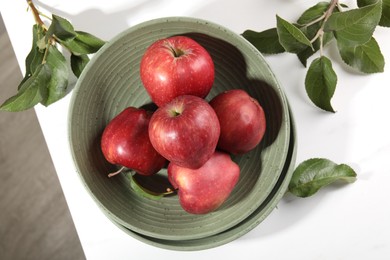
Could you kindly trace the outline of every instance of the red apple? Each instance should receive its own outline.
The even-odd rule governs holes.
[[[152,116],[149,126],[149,137],[152,144],[157,151],[168,160],[178,165],[189,168],[199,168],[209,159],[214,152],[217,144],[220,132],[220,128],[218,119],[212,107],[203,99],[196,96],[184,95],[176,98],[156,110]]]
[[[266,127],[266,121],[264,111],[257,100],[253,98],[245,91],[241,89],[235,89],[220,93],[210,101],[210,105],[212,106],[216,113],[220,122],[221,132],[217,147],[220,149],[233,154],[243,154],[255,148],[261,141],[264,135]]]
[[[151,175],[158,172],[166,163],[166,159],[157,152],[153,147],[149,139],[148,128],[151,116],[152,113],[145,110],[132,107],[128,107],[110,121],[108,125],[104,129],[101,140],[101,148],[104,156],[108,162],[126,167],[132,169],[138,173],[144,175]]]
[[[208,161],[203,166],[198,169],[191,169],[179,166],[171,162],[168,166],[168,178],[174,188],[178,190],[179,201],[183,209],[188,212],[194,214],[204,214],[215,210],[223,204],[229,196],[238,181],[240,173],[240,168],[231,158],[227,153],[216,151]]]
[[[182,95],[194,95],[203,98],[207,96],[214,82],[214,64],[212,59],[207,50],[194,40],[186,36],[174,36],[169,38],[159,40],[153,43],[146,51],[141,59],[140,70],[141,81],[149,94],[152,100],[157,106],[161,106],[169,102],[176,97]]]

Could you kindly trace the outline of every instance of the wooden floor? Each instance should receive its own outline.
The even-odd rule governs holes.
[[[0,256],[0,260],[37,259],[41,260],[50,259],[69,259],[76,260],[85,258],[56,174],[54,169],[41,131],[33,109],[16,113],[0,112]],[[19,69],[2,20],[0,16],[0,103],[15,93],[22,76]]]

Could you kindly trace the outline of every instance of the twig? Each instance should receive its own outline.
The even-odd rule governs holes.
[[[29,6],[30,7],[33,14],[35,20],[37,24],[41,26],[47,30],[47,29],[43,21],[41,20],[39,11],[37,9],[33,3],[32,0],[27,0],[27,2]]]
[[[332,14],[334,10],[334,9],[339,3],[339,1],[337,0],[332,0],[328,9],[327,10],[321,18],[323,19],[323,22],[320,28],[317,32],[316,34],[310,42],[312,43],[316,41],[318,38],[322,38],[320,39],[321,43],[321,47],[319,48],[322,48],[322,43],[324,32],[324,27],[326,22]],[[316,21],[316,23],[318,19],[317,19],[313,21]],[[322,56],[322,53],[321,54]]]

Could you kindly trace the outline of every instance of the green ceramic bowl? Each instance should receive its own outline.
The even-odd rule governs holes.
[[[239,224],[254,212],[268,199],[281,175],[286,162],[289,148],[291,124],[287,102],[280,85],[261,54],[243,38],[228,29],[208,21],[182,17],[174,17],[149,21],[130,28],[117,36],[104,46],[91,60],[81,75],[73,92],[70,109],[69,128],[70,147],[77,170],[86,188],[97,203],[110,219],[132,231],[145,236],[167,240],[186,240],[203,238],[223,232]],[[187,213],[180,207],[177,196],[169,196],[157,201],[142,197],[133,192],[125,176],[121,175],[109,179],[106,175],[116,168],[104,159],[100,149],[101,134],[108,122],[125,108],[129,106],[141,107],[151,103],[151,101],[140,80],[139,71],[140,60],[146,48],[156,40],[175,35],[186,35],[196,40],[208,50],[215,64],[216,76],[214,86],[206,99],[209,100],[222,91],[234,88],[242,88],[259,101],[266,113],[267,125],[266,133],[259,146],[246,155],[233,157],[241,169],[240,180],[228,199],[217,211],[203,215],[195,215]]]

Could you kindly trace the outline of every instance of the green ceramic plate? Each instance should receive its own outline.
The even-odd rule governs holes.
[[[187,251],[202,250],[220,246],[241,237],[261,223],[272,211],[276,206],[285,193],[293,173],[295,166],[297,147],[295,128],[292,120],[291,134],[289,150],[285,166],[277,182],[265,201],[250,215],[246,219],[229,229],[220,233],[207,237],[197,239],[177,241],[158,239],[141,235],[128,229],[114,221],[112,222],[126,233],[135,238],[148,244],[158,247],[172,250]]]
[[[288,153],[290,138],[290,122],[288,106],[283,91],[262,55],[242,37],[223,27],[208,21],[182,17],[172,17],[145,22],[123,32],[109,42],[92,58],[79,79],[73,92],[70,109],[69,128],[70,147],[77,170],[86,188],[97,203],[110,218],[127,228],[142,235],[159,239],[172,240],[180,240],[197,239],[217,234],[235,226],[253,213],[269,196],[283,171]],[[209,100],[217,94],[227,89],[242,88],[259,101],[265,111],[267,118],[267,127],[265,136],[260,145],[250,153],[233,158],[241,168],[240,180],[228,200],[215,212],[204,215],[194,215],[186,213],[179,205],[177,196],[165,197],[158,201],[140,197],[131,190],[125,176],[107,178],[107,174],[116,168],[105,161],[100,149],[100,140],[102,132],[110,120],[128,106],[141,107],[151,102],[140,80],[139,69],[140,60],[146,48],[156,40],[174,35],[187,35],[196,40],[208,50],[214,60],[216,73],[215,83],[207,99]]]

